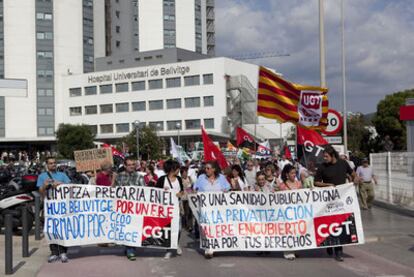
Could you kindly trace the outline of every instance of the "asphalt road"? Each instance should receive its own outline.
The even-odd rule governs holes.
[[[122,247],[101,248],[96,246],[72,248],[69,253],[70,260],[69,264],[49,264],[45,263],[41,266],[37,276],[42,277],[66,276],[70,277],[83,276],[158,276],[162,277],[173,276],[195,276],[199,277],[210,276],[214,277],[247,276],[316,276],[320,277],[329,276],[341,277],[360,276],[414,276],[414,218],[403,216],[375,207],[372,211],[363,211],[363,222],[366,239],[366,244],[358,246],[345,247],[345,262],[338,262],[327,256],[324,250],[311,250],[298,252],[298,258],[294,261],[286,261],[279,251],[266,256],[259,256],[255,253],[237,252],[217,253],[213,259],[207,261],[199,250],[191,236],[185,232],[180,242],[183,249],[183,255],[179,257],[174,257],[168,260],[164,259],[165,251],[142,249],[138,250],[138,257],[136,261],[127,261]]]

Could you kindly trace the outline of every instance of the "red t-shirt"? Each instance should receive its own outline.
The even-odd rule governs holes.
[[[145,175],[144,178],[145,184],[148,186],[155,186],[157,182],[158,178],[158,176],[156,175],[154,175],[152,180],[150,183],[149,175]]]
[[[96,181],[96,185],[103,186],[111,186],[112,184],[112,177],[109,175],[104,174],[101,172],[97,174]]]

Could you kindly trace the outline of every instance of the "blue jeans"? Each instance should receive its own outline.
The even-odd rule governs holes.
[[[136,249],[137,248],[133,247],[126,246],[126,252],[127,256],[133,254],[131,255],[136,255]]]

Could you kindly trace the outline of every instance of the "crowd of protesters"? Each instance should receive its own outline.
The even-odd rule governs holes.
[[[374,197],[373,183],[378,183],[367,160],[363,159],[361,166],[357,167],[343,155],[339,155],[334,148],[327,146],[324,151],[324,163],[317,168],[314,164],[310,163],[306,166],[296,161],[285,157],[269,159],[251,159],[243,162],[236,158],[231,162],[229,167],[222,170],[216,161],[185,161],[182,166],[176,160],[156,161],[137,161],[127,157],[122,165],[115,167],[110,163],[103,163],[97,172],[90,171],[81,173],[83,184],[106,186],[147,186],[160,188],[173,191],[180,199],[181,226],[180,230],[188,232],[194,232],[195,237],[199,238],[199,229],[197,223],[192,215],[188,200],[188,193],[222,191],[254,191],[270,193],[281,191],[318,187],[335,186],[354,181],[357,186],[360,196],[360,205],[362,210],[371,208]],[[40,192],[44,192],[48,186],[57,186],[64,183],[75,183],[69,175],[58,171],[55,158],[47,157],[45,161],[46,171],[40,174],[38,180],[38,185]],[[34,161],[30,161],[28,153],[21,152],[12,157],[7,153],[2,153],[2,161],[7,165],[7,161],[13,160],[13,164],[22,163],[26,166],[35,163],[39,164],[41,157],[34,156]],[[53,262],[58,261],[67,262],[66,247],[50,244],[51,254],[48,261]],[[328,255],[334,255],[335,260],[343,261],[343,252],[341,247],[327,248]],[[129,260],[136,260],[136,247],[126,247],[126,255]],[[173,254],[181,255],[182,251],[179,246],[174,254],[171,250],[166,252],[165,258],[170,258]],[[294,252],[284,252],[284,257],[289,260],[293,260],[297,257]],[[205,249],[205,258],[212,258],[214,254],[213,249]]]

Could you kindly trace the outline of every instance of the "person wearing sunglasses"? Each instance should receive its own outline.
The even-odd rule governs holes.
[[[221,174],[221,170],[217,162],[218,161],[208,161],[205,166],[205,173],[200,175],[194,185],[194,190],[198,192],[206,192],[223,191],[221,192],[230,191],[231,187],[225,176]],[[205,258],[210,259],[212,258],[214,253],[213,249],[209,248],[205,250]]]

